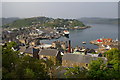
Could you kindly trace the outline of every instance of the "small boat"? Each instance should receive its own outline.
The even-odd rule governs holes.
[[[84,42],[81,43],[86,44],[85,40]]]

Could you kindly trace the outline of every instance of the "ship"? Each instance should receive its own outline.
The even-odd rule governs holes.
[[[63,32],[65,37],[69,38],[69,33],[71,33],[67,30],[64,30]]]

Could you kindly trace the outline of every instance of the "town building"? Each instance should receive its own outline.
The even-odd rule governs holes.
[[[86,67],[87,68],[89,64],[92,60],[96,60],[99,58],[97,57],[93,57],[89,55],[85,55],[79,54],[67,53],[69,54],[64,54],[62,58],[62,66],[65,67],[76,67],[77,66],[82,67]],[[104,57],[100,57],[105,61],[106,63],[106,59]]]
[[[56,49],[44,49],[40,50],[40,51],[38,55],[39,55],[39,59],[48,59],[54,62],[54,65],[58,63],[62,64],[61,63],[62,59],[62,55],[61,55],[60,51],[59,51]]]
[[[20,53],[24,55],[26,55],[39,59],[38,52],[39,54],[39,49],[37,49],[31,46],[30,47],[22,46],[21,46],[19,50]]]

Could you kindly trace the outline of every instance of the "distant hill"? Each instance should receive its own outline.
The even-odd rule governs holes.
[[[85,23],[89,23],[102,24],[118,24],[118,19],[114,18],[78,18],[80,19],[76,19]]]
[[[45,17],[31,17],[33,18],[28,18],[15,20],[11,23],[9,23],[2,26],[5,27],[14,27],[18,28],[23,27],[32,27],[36,26],[37,27],[41,26],[50,27],[61,27],[70,26],[68,27],[78,26],[82,27],[85,26],[81,21],[74,19],[62,19],[58,18],[56,19]]]
[[[13,17],[9,17],[11,18],[0,18],[0,21],[2,21],[2,24],[0,24],[1,25],[5,25],[6,24],[11,23],[21,18]]]

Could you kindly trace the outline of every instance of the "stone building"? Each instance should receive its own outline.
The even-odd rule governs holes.
[[[38,54],[40,59],[48,59],[53,61],[55,65],[56,64],[59,63],[57,62],[61,63],[62,57],[60,51],[59,51],[56,49],[44,49],[40,50],[39,54]]]
[[[32,47],[21,46],[19,50],[21,54],[26,55],[39,59],[38,52],[39,54],[39,49],[35,48],[31,46]]]
[[[83,55],[79,54],[67,53],[69,54],[64,54],[62,58],[62,66],[67,67],[76,67],[74,66],[86,67],[87,68],[89,64],[92,60],[96,60],[99,58],[97,57],[93,57],[89,55]],[[101,58],[104,60],[105,60],[105,58]]]

